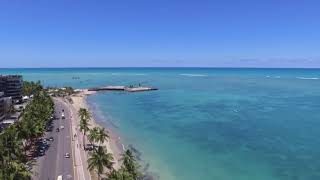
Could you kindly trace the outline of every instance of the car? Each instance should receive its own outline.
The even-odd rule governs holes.
[[[65,156],[65,158],[70,158],[70,154],[68,153],[66,153]]]
[[[60,174],[57,178],[57,180],[63,180],[63,176],[61,175]]]
[[[59,132],[59,128],[56,128],[56,132]]]
[[[54,139],[55,138],[51,137],[50,136],[49,141],[53,141]]]
[[[64,118],[65,120],[65,116],[63,112],[61,116],[63,120]]]
[[[61,129],[64,129],[64,126],[60,126]]]
[[[45,151],[44,150],[40,150],[36,152],[36,156],[44,156],[45,155]]]
[[[94,149],[94,146],[90,144],[86,146],[86,150],[91,151],[95,150]]]
[[[44,149],[39,149],[39,152],[42,153],[44,152]]]

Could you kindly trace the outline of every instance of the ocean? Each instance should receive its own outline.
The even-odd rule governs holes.
[[[141,168],[149,174],[162,180],[292,180],[320,180],[320,69],[269,69],[205,68],[65,68],[63,69],[0,69],[0,74],[22,74],[25,80],[39,80],[47,86],[72,86],[76,88],[85,88],[109,85],[145,85],[159,88],[158,91],[143,92],[137,93],[113,92],[98,93],[87,98],[99,121],[117,132],[121,137],[121,141],[127,146],[131,146],[138,150],[141,163]]]

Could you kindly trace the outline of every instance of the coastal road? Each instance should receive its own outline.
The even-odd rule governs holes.
[[[50,145],[44,156],[37,158],[37,165],[35,168],[35,174],[32,179],[37,180],[56,180],[59,175],[63,175],[64,180],[74,180],[73,159],[73,155],[71,145],[72,138],[71,131],[71,124],[70,120],[71,118],[69,110],[66,105],[62,102],[55,99],[55,114],[56,118],[53,122],[53,130],[46,133],[46,138],[54,137],[54,141],[47,141]],[[65,119],[61,119],[62,111],[64,110]],[[70,154],[70,158],[66,158],[65,156],[66,152]],[[58,127],[60,130],[59,132],[55,132]],[[65,126],[62,130],[61,126]]]

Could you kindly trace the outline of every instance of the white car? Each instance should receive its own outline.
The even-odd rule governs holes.
[[[61,126],[60,129],[64,129],[64,126]]]
[[[62,119],[65,119],[65,116],[63,112],[61,116],[62,116]]]
[[[65,158],[70,158],[70,154],[68,153],[66,153],[65,156]]]

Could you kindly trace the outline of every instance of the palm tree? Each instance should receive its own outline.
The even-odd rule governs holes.
[[[109,174],[106,175],[108,176],[107,180],[134,180],[133,176],[128,172],[124,169],[122,168],[118,170],[119,171],[113,169]]]
[[[121,159],[123,163],[123,167],[121,167],[127,171],[127,172],[131,174],[134,180],[138,180],[141,176],[141,173],[138,171],[139,167],[138,163],[137,163],[135,158],[131,150],[129,148],[128,150],[127,150],[120,156],[122,156]]]
[[[80,108],[78,112],[78,117],[79,115],[80,119],[85,119],[90,120],[91,119],[91,115],[88,110],[84,108]]]
[[[88,130],[89,132],[89,124],[87,119],[80,119],[80,125],[79,123],[80,129],[83,133],[83,145],[85,151],[85,137]]]
[[[88,138],[91,144],[93,145],[93,142],[96,142],[98,137],[99,129],[98,127],[94,127],[94,128],[89,130]]]
[[[80,108],[78,112],[78,116],[80,117],[80,125],[79,123],[80,129],[83,133],[84,134],[83,139],[83,144],[84,150],[86,149],[85,146],[86,148],[85,144],[85,140],[86,132],[89,131],[89,123],[88,123],[91,118],[91,115],[88,110],[84,108]]]
[[[98,178],[100,179],[100,177],[103,172],[105,167],[109,169],[112,169],[113,161],[112,163],[113,159],[112,154],[108,153],[106,148],[101,146],[99,146],[97,150],[93,152],[92,156],[88,159],[88,170],[92,171],[92,170],[96,169],[98,174]]]
[[[8,179],[17,180],[15,179],[24,180],[29,180],[31,177],[32,173],[29,171],[27,169],[25,165],[26,164],[16,162],[12,162],[12,164],[11,162],[8,168],[7,166],[9,173],[10,171],[10,178]]]
[[[107,141],[109,137],[108,132],[109,131],[105,131],[105,128],[98,128],[97,138],[96,139],[98,143],[99,141],[102,145],[105,141]]]

